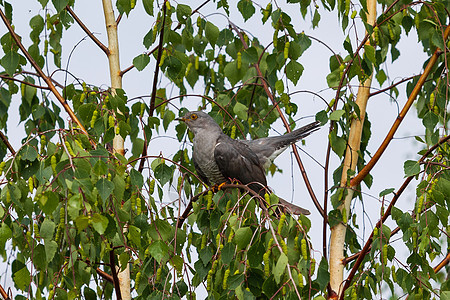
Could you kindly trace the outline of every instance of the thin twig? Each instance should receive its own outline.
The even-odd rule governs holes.
[[[5,80],[10,80],[18,82],[26,85],[40,89],[46,90],[50,90],[50,88],[49,87],[41,86],[22,80],[12,77],[0,74],[0,78],[3,78]]]
[[[70,7],[68,4],[65,9],[74,19],[82,29],[93,41],[106,55],[109,55],[110,52],[108,48],[99,40],[95,37],[95,36],[87,27],[78,17],[75,13]]]

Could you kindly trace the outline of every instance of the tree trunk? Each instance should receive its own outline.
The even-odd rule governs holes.
[[[339,208],[343,215],[347,216],[343,222],[331,228],[330,251],[330,257],[329,261],[330,267],[330,285],[332,290],[340,297],[343,292],[342,288],[344,267],[343,261],[344,257],[344,246],[346,231],[347,221],[350,214],[350,206],[354,191],[353,186],[349,186],[347,182],[347,174],[348,170],[355,171],[358,158],[358,152],[360,148],[362,130],[365,118],[366,108],[370,92],[370,88],[372,80],[372,75],[367,79],[360,83],[357,96],[356,103],[360,110],[360,114],[359,118],[354,118],[351,125],[348,143],[345,155],[340,186],[348,188],[343,204]],[[372,25],[375,24],[376,16],[376,0],[367,0],[368,14],[368,23]]]
[[[111,0],[102,0],[108,39],[108,45],[109,53],[108,57],[110,70],[111,86],[111,93],[114,97],[117,88],[122,88],[122,78],[120,74],[119,48],[117,30],[117,25]],[[121,299],[127,300],[131,299],[130,282],[130,271],[128,263],[126,267],[122,272],[118,272],[118,276],[120,287]],[[113,149],[114,153],[118,153],[124,156],[124,140],[120,135],[116,135],[113,140]]]

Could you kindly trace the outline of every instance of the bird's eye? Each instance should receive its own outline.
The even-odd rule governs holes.
[[[196,120],[198,117],[198,115],[196,114],[192,114],[191,117],[192,120]]]

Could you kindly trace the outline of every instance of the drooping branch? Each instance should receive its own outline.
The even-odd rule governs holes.
[[[92,40],[106,55],[109,55],[109,49],[99,40],[95,37],[95,36],[87,27],[78,17],[75,13],[70,7],[68,4],[65,9],[74,19],[82,29]]]
[[[13,39],[26,58],[31,64],[37,72],[40,77],[45,81],[51,91],[61,104],[64,108],[74,123],[76,123],[80,129],[84,134],[89,135],[81,122],[80,122],[66,101],[57,90],[52,81],[43,71],[23,45],[11,25],[9,21],[1,9],[0,11],[0,17],[10,33]]]

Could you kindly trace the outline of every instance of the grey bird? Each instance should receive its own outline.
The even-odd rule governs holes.
[[[262,138],[254,140],[235,140],[226,135],[212,117],[206,113],[201,111],[187,112],[183,117],[177,119],[183,121],[194,134],[193,143],[193,162],[200,179],[209,185],[218,185],[223,183],[230,182],[234,179],[249,187],[249,188],[263,197],[266,192],[267,182],[264,170],[268,168],[276,157],[280,154],[289,146],[299,140],[309,135],[320,127],[319,122],[314,122],[284,135],[279,136]],[[299,207],[284,200],[279,197],[279,202],[295,214],[302,214],[307,215],[311,213],[307,210]]]

